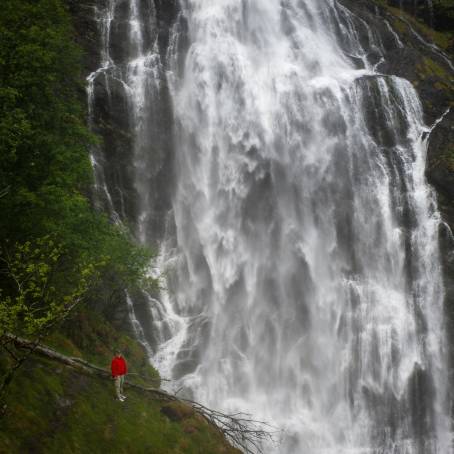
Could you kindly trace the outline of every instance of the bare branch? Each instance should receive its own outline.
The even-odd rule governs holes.
[[[50,332],[53,327],[65,319],[75,307],[81,303],[82,298],[78,298],[70,305],[57,317],[52,320],[47,325],[43,326],[40,333],[39,333],[34,341],[25,341],[17,336],[9,333],[4,333],[2,336],[2,348],[6,349],[11,354],[7,347],[8,343],[8,340],[16,346],[20,346],[28,350],[26,354],[19,358],[14,358],[15,360],[14,364],[4,375],[0,385],[0,418],[3,416],[6,409],[6,406],[4,402],[7,389],[17,371],[36,349],[42,348],[38,345]]]
[[[11,186],[9,185],[5,187],[0,190],[0,198],[2,198],[8,194],[10,190]]]
[[[125,380],[128,386],[153,395],[157,399],[172,402],[182,402],[189,406],[209,423],[215,426],[233,446],[237,447],[246,454],[264,454],[263,447],[264,442],[274,442],[278,430],[265,422],[254,420],[250,414],[238,412],[230,414],[211,409],[201,403],[188,399],[181,398],[160,389],[152,387],[147,387]],[[92,364],[82,359],[71,357],[61,354],[50,348],[10,334],[5,334],[17,348],[27,349],[29,354],[33,353],[50,358],[71,367],[79,372],[103,379],[111,379],[111,371]]]

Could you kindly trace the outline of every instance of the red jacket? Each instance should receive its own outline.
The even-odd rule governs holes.
[[[125,359],[122,357],[116,357],[118,356],[114,357],[111,363],[111,367],[112,377],[121,376],[126,374],[127,372],[127,365]]]

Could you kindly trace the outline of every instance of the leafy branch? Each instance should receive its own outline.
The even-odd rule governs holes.
[[[53,328],[67,318],[72,311],[84,300],[84,296],[97,277],[96,264],[90,263],[73,264],[66,256],[62,246],[58,244],[49,235],[32,242],[28,241],[22,244],[17,243],[11,248],[7,243],[2,249],[0,255],[0,272],[7,291],[0,291],[0,349],[7,353],[9,360],[9,366],[0,381],[0,417],[5,409],[5,400],[7,389],[17,371],[24,363]],[[25,353],[14,348],[15,339],[20,335],[24,335],[31,339],[30,347]]]

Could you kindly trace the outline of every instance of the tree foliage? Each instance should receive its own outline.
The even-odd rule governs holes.
[[[126,230],[112,224],[104,214],[95,212],[86,196],[92,181],[92,172],[89,157],[89,146],[96,140],[87,128],[84,86],[82,75],[81,50],[75,42],[71,19],[62,0],[6,0],[2,5],[0,20],[0,156],[0,186],[2,193],[0,200],[0,238],[23,249],[31,241],[39,242],[51,235],[54,242],[62,248],[66,262],[98,264],[100,277],[115,274],[121,285],[134,285],[142,277],[150,256],[149,251],[137,246]],[[73,280],[80,267],[74,266],[71,272]]]
[[[5,333],[39,339],[68,313],[81,300],[95,301],[109,289],[123,289],[136,286],[145,278],[145,271],[151,257],[148,250],[137,245],[126,229],[111,223],[106,215],[95,211],[86,195],[92,182],[92,172],[88,148],[97,140],[87,128],[84,83],[82,76],[82,53],[75,41],[71,18],[62,0],[4,0],[0,20],[0,213],[0,349],[9,347],[2,343],[1,335]]]
[[[33,242],[28,241],[23,244],[17,244],[10,248],[6,245],[1,252],[0,258],[2,265],[3,281],[6,285],[4,290],[0,293],[0,340],[7,332],[32,338],[43,335],[57,320],[62,319],[69,310],[83,298],[87,291],[96,279],[98,266],[103,264],[75,262],[66,260],[62,246],[55,243],[48,235]],[[78,276],[77,280],[72,278]]]

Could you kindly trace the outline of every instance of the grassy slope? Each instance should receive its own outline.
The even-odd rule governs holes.
[[[148,263],[148,254],[94,213],[84,195],[92,175],[87,146],[94,140],[85,125],[86,115],[83,70],[80,47],[74,42],[77,37],[72,18],[64,0],[9,0],[3,3],[0,18],[0,122],[1,147],[0,190],[11,184],[12,190],[2,199],[1,237],[12,242],[36,238],[49,233],[56,234],[71,254],[71,260],[104,262],[106,256],[112,257],[92,300],[104,300],[104,288],[110,296],[112,280],[122,289],[123,282],[136,284],[142,270],[138,263]],[[0,423],[0,453],[95,453],[99,452],[158,453],[235,453],[218,432],[184,406],[174,409],[172,421],[161,412],[161,404],[137,391],[126,391],[130,397],[126,403],[115,402],[113,382],[83,376],[63,366],[36,357],[19,370],[9,389],[7,415]],[[112,351],[120,347],[127,358],[131,372],[146,377],[142,381],[156,386],[159,379],[157,372],[150,367],[142,347],[124,333],[119,333],[102,317],[86,309],[78,313],[47,342],[60,352],[83,358],[100,366],[109,367]],[[0,348],[0,377],[8,365],[7,353]],[[9,296],[10,283],[2,279],[0,286],[3,291],[2,297]],[[94,14],[89,4],[74,0],[88,14]],[[89,41],[93,39],[90,30],[81,29]],[[61,281],[76,279],[80,276],[75,272]]]
[[[113,382],[81,375],[69,368],[45,359],[34,358],[22,368],[11,385],[8,401],[8,414],[0,427],[0,453],[108,453],[186,453],[191,454],[240,453],[230,447],[218,431],[186,406],[178,403],[170,404],[157,401],[142,392],[126,388],[127,400],[123,404],[115,400]],[[75,340],[61,334],[54,336],[50,343],[59,346],[59,351],[93,361],[97,364],[106,367],[110,361],[110,345],[120,346],[127,357],[131,372],[137,372],[149,379],[157,376],[157,372],[147,363],[144,351],[139,344],[124,334],[117,332],[105,321],[86,311],[77,316],[71,323],[77,333]],[[161,407],[173,405],[172,421],[161,412]],[[86,355],[79,344],[83,339],[90,344]],[[5,366],[7,358],[0,358],[0,368]]]
[[[46,341],[48,345],[67,355],[78,357],[104,368],[109,368],[112,357],[112,352],[119,348],[128,360],[129,372],[133,375],[136,382],[140,384],[145,383],[136,374],[145,379],[149,385],[151,381],[155,387],[160,385],[160,378],[158,372],[150,365],[143,347],[125,333],[117,330],[104,318],[96,312],[88,310],[81,310],[74,315],[62,328]]]

